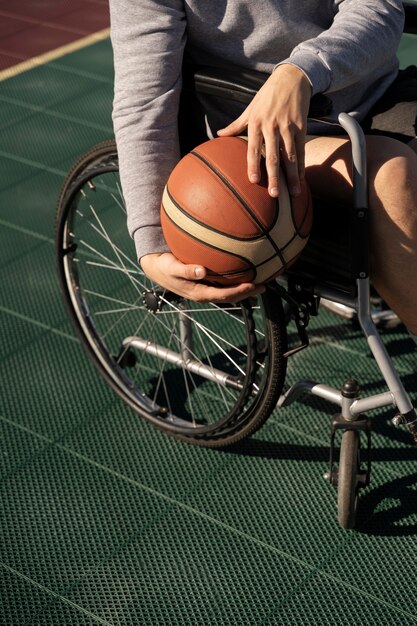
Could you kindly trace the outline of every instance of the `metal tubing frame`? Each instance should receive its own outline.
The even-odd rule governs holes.
[[[370,283],[365,266],[357,278],[357,300],[340,297],[337,291],[317,289],[317,294],[333,301],[353,306],[357,311],[359,322],[375,360],[390,391],[369,397],[347,401],[339,390],[313,381],[302,380],[293,385],[278,401],[278,407],[284,407],[296,400],[304,393],[309,393],[325,399],[338,405],[342,408],[343,417],[350,422],[357,419],[361,412],[390,405],[395,405],[403,416],[414,409],[394,367],[390,357],[372,319],[370,303]],[[353,210],[367,212],[368,208],[366,145],[365,136],[361,127],[352,117],[345,113],[341,113],[338,118],[339,123],[345,130],[350,137],[352,152]]]
[[[143,338],[134,336],[130,337],[126,337],[123,342],[124,349],[132,348],[136,349],[168,362],[184,369],[194,374],[216,383],[239,390],[243,388],[242,384],[235,380],[228,374],[218,369],[203,364],[195,359],[191,358],[184,359],[182,355],[170,349]],[[185,348],[184,353],[188,353]]]

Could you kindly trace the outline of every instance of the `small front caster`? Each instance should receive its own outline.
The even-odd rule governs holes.
[[[338,518],[339,525],[345,529],[353,528],[356,522],[358,503],[358,492],[360,488],[369,485],[370,479],[371,423],[369,419],[361,417],[354,421],[348,422],[339,414],[333,417],[332,424],[330,455],[330,470],[325,476],[330,483],[337,488]],[[360,435],[361,431],[365,433],[367,438],[366,470],[361,468],[360,447]],[[340,446],[338,468],[334,468],[334,444],[336,432],[343,430]]]
[[[360,459],[360,436],[358,431],[352,430],[347,430],[343,433],[341,442],[337,486],[338,516],[339,525],[343,528],[347,529],[355,527],[356,519],[358,496],[358,490],[361,484]]]

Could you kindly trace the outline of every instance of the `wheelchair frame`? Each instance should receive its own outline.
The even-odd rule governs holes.
[[[136,351],[156,359],[164,360],[190,375],[195,375],[236,393],[237,414],[230,412],[218,424],[227,434],[228,418],[235,426],[242,418],[240,437],[249,435],[262,425],[276,406],[281,410],[307,393],[329,401],[340,409],[332,418],[331,424],[329,468],[324,477],[338,489],[338,519],[341,527],[348,528],[355,526],[358,489],[370,482],[371,420],[363,415],[368,411],[393,405],[398,412],[393,421],[395,425],[406,424],[417,444],[417,421],[416,412],[380,336],[371,314],[368,257],[368,210],[365,136],[359,124],[344,112],[335,119],[329,115],[329,101],[322,97],[312,99],[310,116],[330,124],[338,124],[350,138],[352,152],[353,203],[348,210],[351,239],[348,279],[344,276],[340,287],[332,281],[317,279],[309,266],[309,249],[286,274],[270,285],[267,307],[258,321],[249,304],[230,309],[228,316],[238,316],[249,344],[243,380],[240,365],[236,367],[237,376],[205,359],[196,359],[193,334],[200,328],[193,320],[193,312],[173,294],[162,293],[153,287],[146,288],[143,294],[144,306],[152,319],[158,316],[162,306],[170,306],[178,319],[178,349],[159,344],[150,337],[139,337],[137,333],[125,334],[117,356],[111,356],[105,343],[95,346],[95,322],[87,304],[82,301],[77,271],[72,260],[78,246],[72,233],[72,209],[77,194],[83,194],[83,186],[96,190],[94,178],[97,172],[118,172],[118,162],[113,142],[108,142],[90,158],[87,153],[70,172],[65,182],[58,202],[57,221],[57,255],[61,285],[71,318],[84,346],[100,372],[116,392],[141,415],[157,425],[163,418],[161,407],[157,408],[140,390],[133,389],[120,370],[130,366],[131,352]],[[290,354],[308,345],[307,327],[310,315],[316,315],[320,297],[356,310],[359,323],[388,391],[361,398],[359,383],[349,377],[339,389],[316,381],[301,379],[281,394],[285,378],[285,367],[282,363]],[[267,77],[258,73],[238,72],[231,81],[229,71],[211,67],[192,69],[185,86],[200,94],[212,95],[248,103]],[[285,320],[281,299],[286,300],[288,312],[295,318],[301,344],[290,351],[286,346]],[[366,471],[362,469],[359,449],[361,430],[367,439]],[[135,270],[129,267],[117,245],[114,250],[126,274],[134,279]],[[256,325],[262,326],[268,320],[269,325],[265,336],[266,348],[256,337]],[[339,464],[335,466],[335,436],[342,430]],[[168,433],[181,432],[181,419],[172,426],[169,419],[163,427]],[[257,362],[264,359],[267,366],[258,383],[257,372],[261,369]],[[270,379],[269,372],[280,367],[281,371]],[[221,436],[210,445],[222,445]],[[203,428],[196,424],[195,433],[203,432]],[[102,152],[106,157],[105,163],[98,158]],[[101,264],[109,264],[109,260],[103,257]],[[191,443],[207,445],[194,439]],[[317,251],[313,251],[312,268]],[[108,234],[98,232],[105,239]],[[121,269],[110,264],[110,269]],[[263,396],[258,404],[257,395]]]

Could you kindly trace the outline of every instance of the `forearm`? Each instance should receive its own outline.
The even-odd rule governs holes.
[[[132,124],[126,124],[127,118],[123,118],[123,125],[115,118],[115,132],[117,140],[121,181],[127,212],[127,225],[129,233],[134,238],[138,260],[142,255],[152,252],[161,252],[167,250],[160,224],[160,203],[164,186],[169,175],[179,158],[177,124],[159,125],[153,130],[148,129],[148,116],[145,111],[140,117],[140,121],[132,114]],[[175,108],[176,99],[174,94],[169,94],[169,108]]]

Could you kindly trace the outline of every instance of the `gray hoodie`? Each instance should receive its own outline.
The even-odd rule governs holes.
[[[195,63],[206,62],[207,58],[217,57],[242,68],[271,73],[277,64],[284,61],[295,65],[306,74],[312,85],[313,93],[325,93],[331,97],[336,112],[347,111],[361,119],[380,97],[396,75],[398,68],[396,53],[403,27],[403,8],[399,0],[110,0],[111,30],[115,69],[115,90],[113,110],[113,121],[118,150],[122,186],[128,213],[128,229],[135,242],[138,260],[143,254],[168,250],[160,228],[159,209],[164,185],[179,156],[177,120],[184,46]],[[236,115],[235,109],[227,115],[219,110],[216,130],[232,121]]]

